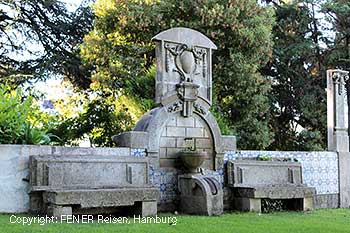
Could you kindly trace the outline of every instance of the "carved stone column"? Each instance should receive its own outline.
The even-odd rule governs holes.
[[[327,70],[327,104],[328,150],[338,152],[339,174],[339,207],[344,208],[350,208],[350,158],[349,147],[348,124],[348,112],[347,95],[345,85],[346,82],[349,78],[347,71],[337,70]]]
[[[328,138],[328,150],[332,151],[343,152],[349,152],[348,120],[348,113],[347,96],[345,87],[345,83],[349,78],[347,71],[337,70],[327,70],[327,116]]]

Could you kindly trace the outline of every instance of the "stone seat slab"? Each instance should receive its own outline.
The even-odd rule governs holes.
[[[278,186],[266,186],[244,187],[238,187],[234,188],[234,193],[236,197],[255,198],[260,198],[281,199],[289,199],[302,198],[313,197],[316,193],[316,192],[315,188],[308,187],[296,185],[282,185]]]
[[[146,185],[135,186],[131,184],[129,185],[125,184],[127,185],[121,186],[90,186],[88,187],[84,185],[82,186],[77,185],[69,186],[62,186],[55,188],[48,186],[34,186],[29,188],[29,192],[48,191],[55,191],[74,190],[94,190],[101,189],[99,190],[112,189],[128,189],[132,188],[136,189],[149,188],[155,187],[156,186],[152,186],[145,184]]]
[[[87,189],[57,190],[48,190],[43,193],[43,201],[48,204],[60,205],[61,206],[74,205],[78,205],[82,208],[107,207],[127,206],[134,205],[134,203],[138,201],[142,202],[147,201],[154,201],[156,202],[159,197],[159,191],[156,187],[151,187],[147,188],[143,187],[144,188],[124,188],[102,189]]]

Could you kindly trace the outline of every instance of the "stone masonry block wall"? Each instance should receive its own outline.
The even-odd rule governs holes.
[[[180,112],[172,116],[167,122],[163,130],[162,135],[160,139],[160,149],[159,154],[161,167],[178,167],[178,153],[182,150],[189,146],[194,147],[198,150],[202,150],[207,152],[207,156],[205,161],[203,167],[210,169],[213,169],[214,164],[213,155],[213,139],[210,132],[209,128],[205,122],[198,116],[194,114],[193,116],[185,118],[180,115]],[[185,141],[185,138],[193,140]]]

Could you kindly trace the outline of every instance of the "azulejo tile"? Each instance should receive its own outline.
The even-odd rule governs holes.
[[[131,149],[131,156],[138,157],[145,157],[146,155],[146,150],[144,149]]]
[[[162,193],[166,192],[166,183],[161,183],[160,186],[160,192]]]

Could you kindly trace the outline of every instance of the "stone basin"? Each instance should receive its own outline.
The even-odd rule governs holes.
[[[207,154],[205,151],[182,151],[178,153],[181,160],[190,173],[198,173],[198,169],[202,164],[204,161]]]

